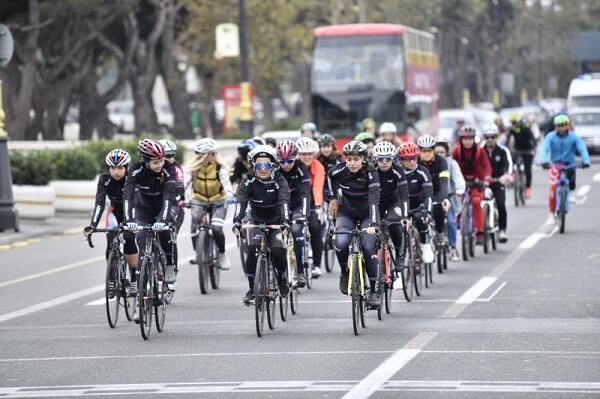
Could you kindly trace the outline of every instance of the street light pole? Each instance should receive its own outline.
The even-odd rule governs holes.
[[[17,214],[14,205],[12,189],[12,182],[10,165],[7,141],[8,141],[8,135],[4,128],[5,113],[3,107],[2,81],[0,81],[0,232],[11,228],[18,232],[18,227]]]
[[[238,0],[239,12],[239,28],[240,50],[242,74],[242,81],[240,85],[240,105],[241,109],[240,124],[240,129],[245,132],[252,134],[253,132],[253,117],[252,106],[251,85],[249,81],[248,50],[246,32],[246,19],[245,0]]]

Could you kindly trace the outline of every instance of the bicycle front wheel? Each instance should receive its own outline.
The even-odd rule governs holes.
[[[267,311],[269,292],[267,269],[267,261],[264,254],[259,254],[257,260],[257,267],[255,275],[254,287],[255,301],[255,324],[258,337],[263,335],[264,328],[265,314]]]
[[[278,289],[277,280],[272,265],[268,264],[269,285],[268,302],[267,313],[267,317],[268,325],[271,330],[275,328],[276,317],[276,313],[277,297]]]
[[[484,205],[484,226],[483,235],[484,233],[483,241],[483,245],[484,253],[487,254],[489,253],[491,236],[490,238],[491,231],[490,233],[490,229],[489,223],[490,211],[490,207],[488,204]]]
[[[120,304],[120,290],[118,287],[119,283],[118,278],[119,259],[115,252],[111,252],[108,256],[105,283],[105,297],[106,311],[108,323],[111,328],[115,328],[117,324]]]
[[[130,268],[124,263],[124,270],[122,276],[122,283],[124,295],[124,302],[125,314],[128,321],[132,321],[134,317],[136,310],[137,303],[136,298],[129,295],[130,286],[133,284],[137,284],[137,282],[131,282]]]
[[[209,236],[205,230],[199,230],[196,248],[196,257],[198,269],[198,278],[200,291],[203,295],[208,293],[208,287],[209,273],[208,269],[209,255],[209,242],[208,244]]]
[[[357,254],[351,254],[348,260],[349,276],[349,280],[351,283],[350,292],[352,307],[352,318],[354,335],[358,335],[359,328],[360,308],[359,279],[357,270],[357,262],[358,258]]]
[[[464,261],[468,261],[469,255],[468,257],[469,243],[469,235],[468,216],[466,206],[463,206],[461,217],[460,233],[461,235],[461,249],[462,257]]]
[[[215,241],[211,237],[209,245],[212,261],[209,268],[210,279],[211,289],[215,290],[219,289],[220,281],[220,273],[221,269],[218,260],[218,253]]]
[[[559,222],[559,230],[560,234],[564,234],[566,222],[566,209],[568,198],[567,199],[568,190],[565,185],[565,187],[561,187],[560,192],[560,197],[559,195],[560,200],[558,216]]]
[[[152,319],[153,317],[152,312],[153,308],[152,303],[153,299],[152,297],[154,288],[153,285],[153,279],[151,273],[151,265],[149,257],[144,257],[141,264],[139,280],[139,298],[138,302],[139,308],[140,328],[142,336],[145,340],[149,340],[152,324]]]
[[[154,285],[153,295],[154,299],[153,302],[154,308],[155,322],[156,328],[159,333],[163,331],[164,327],[165,320],[166,314],[167,297],[169,290],[166,283],[162,281],[158,281],[157,275],[158,274],[154,273]],[[165,265],[159,260],[158,268],[162,269],[164,276]]]

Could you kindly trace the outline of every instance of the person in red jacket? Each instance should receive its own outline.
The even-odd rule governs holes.
[[[477,232],[477,244],[483,244],[484,215],[481,206],[481,202],[483,198],[483,186],[488,184],[492,172],[490,163],[488,157],[483,149],[476,145],[475,140],[476,130],[471,126],[465,125],[459,130],[460,145],[456,146],[453,152],[453,158],[457,161],[470,189],[473,216]]]

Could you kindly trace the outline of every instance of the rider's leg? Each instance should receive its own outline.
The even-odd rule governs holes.
[[[322,238],[323,234],[322,229],[322,225],[316,212],[311,210],[308,221],[309,223],[309,228],[311,236],[311,246],[313,254],[313,263],[314,267],[320,267],[321,260],[323,249],[323,242]]]
[[[338,262],[343,273],[347,273],[347,268],[349,251],[349,247],[351,240],[351,236],[348,234],[335,234],[335,241],[334,245]],[[337,232],[349,232],[355,227],[354,220],[350,216],[342,212],[337,215],[335,230]]]
[[[378,275],[379,271],[379,263],[377,258],[376,247],[377,239],[375,235],[370,235],[365,232],[361,232],[360,237],[361,241],[361,245],[366,266],[366,270],[370,281],[370,287],[372,292],[380,292],[380,287]],[[370,217],[368,216],[361,221],[361,230],[370,226]]]
[[[433,205],[432,214],[432,216],[434,220],[436,233],[441,234],[443,234],[444,230],[445,220],[445,212],[441,203],[437,203]]]
[[[565,171],[566,177],[568,178],[569,182],[569,190],[573,191],[576,187],[576,170],[574,169],[569,170]]]
[[[483,209],[481,208],[481,204],[483,193],[477,188],[473,187],[471,190],[471,196],[473,217],[476,228],[477,234],[479,235],[483,234],[484,224],[484,220]]]
[[[457,228],[455,211],[453,207],[451,207],[448,212],[447,217],[447,230],[449,246],[454,248],[456,247],[457,237]]]
[[[297,272],[299,275],[303,273],[304,267],[306,261],[304,258],[304,251],[305,239],[302,231],[303,229],[303,225],[294,223],[291,227],[291,231],[294,242],[294,250],[297,262]],[[300,207],[292,211],[292,221],[297,219],[301,217],[301,212]]]
[[[206,213],[206,209],[199,204],[201,203],[192,199],[191,214],[191,233],[195,232],[199,225],[202,218]],[[192,236],[191,238],[194,251],[195,252],[196,250],[197,236]]]
[[[507,229],[507,220],[506,199],[505,186],[499,183],[494,183],[490,185],[490,187],[493,193],[494,197],[498,210],[498,224],[499,230],[504,231]]]
[[[247,229],[246,232],[246,237],[248,244],[248,251],[246,260],[246,264],[245,273],[248,280],[250,291],[253,291],[254,285],[254,280],[256,269],[257,261],[256,252],[260,244],[260,240],[257,236],[258,230],[256,229]]]
[[[224,206],[215,209],[212,214],[211,225],[215,242],[220,253],[225,253],[225,238],[223,230],[224,223],[226,216],[227,210]]]
[[[526,178],[526,188],[531,188],[532,180],[532,165],[534,156],[530,153],[524,153],[522,154],[524,166]]]

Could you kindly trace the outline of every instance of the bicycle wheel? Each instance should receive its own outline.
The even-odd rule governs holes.
[[[489,221],[490,207],[487,203],[484,206],[484,217],[483,238],[483,245],[484,253],[487,254],[489,253],[490,241],[490,230]]]
[[[169,291],[167,284],[161,281],[157,281],[156,274],[154,277],[154,308],[155,324],[156,328],[159,333],[164,330],[164,326],[166,315],[166,296]],[[162,267],[164,271],[164,265],[159,264],[158,267]]]
[[[564,186],[560,188],[560,201],[558,214],[559,222],[559,230],[560,234],[564,234],[566,221],[566,207],[568,199],[567,197],[568,189]]]
[[[520,194],[519,194],[521,182],[520,181],[521,177],[519,168],[519,164],[515,165],[515,179],[513,185],[513,191],[514,203],[515,207],[519,207],[520,203]]]
[[[414,262],[415,267],[413,275],[415,292],[417,296],[421,296],[423,289],[424,266],[420,253],[420,247],[416,240],[414,236],[411,245],[413,246]]]
[[[209,236],[205,230],[199,230],[196,248],[196,256],[198,271],[198,278],[200,290],[201,294],[207,294],[208,290],[209,270],[208,272],[209,252],[208,244]]]
[[[442,248],[438,248],[436,251],[436,259],[437,269],[439,274],[442,274],[444,269],[443,257],[445,250]]]
[[[425,286],[427,288],[429,288],[429,264],[423,263],[422,264],[422,269],[424,274]]]
[[[108,323],[111,328],[115,328],[117,324],[120,304],[120,293],[118,277],[119,260],[117,254],[111,251],[108,258],[105,281],[105,299],[106,311]]]
[[[350,254],[348,261],[348,269],[350,274],[349,278],[351,283],[350,293],[352,306],[352,318],[354,335],[358,335],[359,320],[360,316],[359,289],[359,281],[357,269],[357,254]]]
[[[288,313],[290,298],[291,293],[292,295],[292,289],[290,286],[290,291],[288,295],[284,299],[280,294],[279,299],[279,305],[280,313],[282,321],[286,321],[288,317]]]
[[[394,259],[390,255],[389,247],[386,244],[385,249],[384,257],[385,265],[385,276],[383,288],[384,290],[384,294],[385,311],[388,315],[391,313],[392,303],[392,298],[394,278],[393,269]]]
[[[298,290],[297,286],[292,286],[294,287],[290,287],[289,299],[291,311],[294,316],[298,311]]]
[[[361,295],[359,291],[359,301],[360,319],[362,328],[366,328],[366,299],[365,295],[366,295],[366,291],[365,289],[365,294],[362,294]],[[363,273],[363,281],[366,281],[365,277]]]
[[[499,230],[498,225],[498,211],[496,206],[494,206],[493,213],[494,211],[493,224],[494,222],[493,228],[493,232],[491,235],[491,242],[492,250],[495,251],[497,250],[498,234]]]
[[[461,247],[462,257],[464,261],[468,261],[469,255],[468,256],[469,242],[469,237],[468,216],[468,212],[465,205],[462,210],[460,227],[461,241]]]
[[[267,270],[267,261],[264,254],[258,254],[257,267],[255,275],[254,287],[255,301],[255,320],[256,330],[258,337],[263,336],[265,315],[267,311],[269,291]]]
[[[268,325],[271,330],[275,328],[276,316],[276,311],[278,292],[278,288],[277,281],[274,270],[269,263],[269,286],[267,313],[267,317]]]
[[[325,235],[323,249],[324,247],[324,259],[326,271],[329,273],[333,270],[335,262],[336,257],[335,252],[333,245],[333,238],[327,229]]]
[[[444,247],[442,251],[443,269],[446,270],[447,270],[448,260],[448,251],[447,247]]]
[[[141,264],[139,279],[139,301],[138,299],[139,310],[140,328],[142,336],[145,340],[149,340],[152,324],[152,317],[153,319],[152,309],[153,280],[151,274],[151,265],[149,257],[144,257]]]
[[[219,256],[216,245],[214,239],[210,238],[209,245],[209,253],[211,254],[212,262],[210,262],[209,269],[211,289],[215,290],[219,289],[220,281],[220,274],[221,268],[218,260]]]
[[[128,321],[132,321],[136,311],[136,306],[137,304],[136,297],[129,296],[129,292],[131,284],[130,268],[123,262],[124,267],[122,273],[122,288],[124,302],[125,314]],[[132,284],[138,284],[136,282]]]

